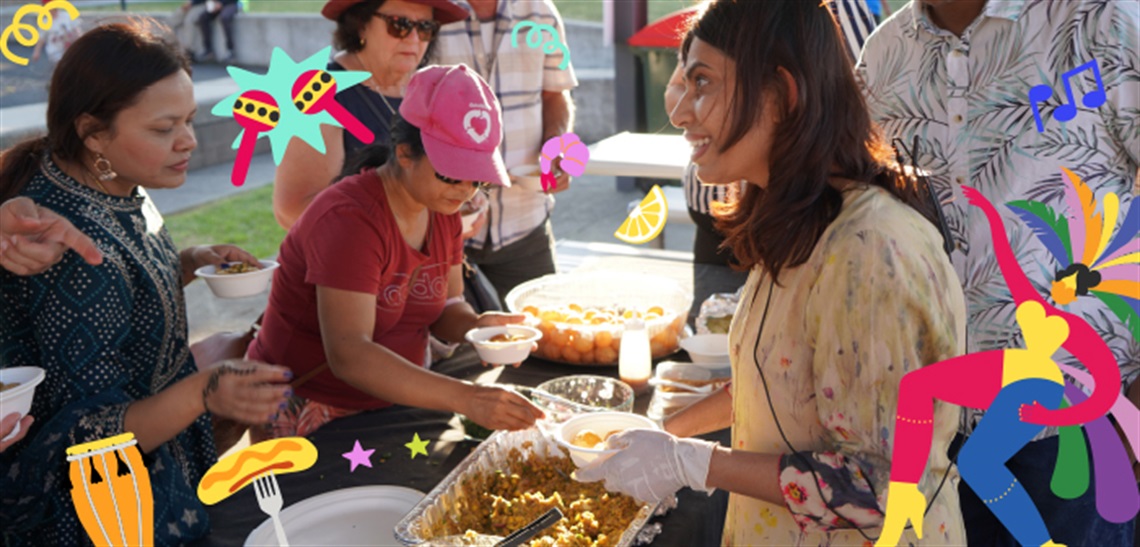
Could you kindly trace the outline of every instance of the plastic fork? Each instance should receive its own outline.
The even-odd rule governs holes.
[[[290,547],[280,520],[279,515],[283,505],[283,499],[275,474],[271,471],[255,479],[254,485],[260,509],[272,519],[280,547]]]

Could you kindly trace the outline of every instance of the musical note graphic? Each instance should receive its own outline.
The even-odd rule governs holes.
[[[8,41],[11,34],[15,34],[17,42],[25,46],[33,46],[39,41],[39,32],[32,25],[19,22],[27,14],[35,11],[38,15],[37,24],[41,30],[49,30],[53,25],[52,9],[64,9],[75,21],[79,16],[79,11],[66,0],[53,0],[44,5],[29,4],[19,8],[13,17],[13,23],[5,28],[0,38],[0,51],[7,59],[20,66],[25,66],[29,63],[27,58],[20,57],[11,52],[8,47]]]
[[[527,27],[531,27],[526,36],[526,45],[531,48],[542,46],[544,53],[550,54],[561,49],[563,58],[559,66],[562,70],[566,69],[570,62],[570,53],[568,48],[562,41],[557,29],[547,24],[539,24],[532,21],[521,21],[511,31],[511,41],[512,47],[518,47],[518,41],[517,36],[520,30]],[[549,32],[553,39],[543,42],[542,30]]]
[[[1077,113],[1071,79],[1078,74],[1091,69],[1097,84],[1097,88],[1084,94],[1081,103],[1087,108],[1098,108],[1106,102],[1106,93],[1096,58],[1062,74],[1062,79],[1068,100],[1056,108],[1053,113],[1053,118],[1061,122],[1066,122],[1075,118]],[[1044,125],[1038,103],[1049,100],[1053,95],[1053,89],[1047,85],[1038,85],[1031,88],[1028,95],[1038,131],[1043,133]]]

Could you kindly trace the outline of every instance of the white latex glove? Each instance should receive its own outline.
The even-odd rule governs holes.
[[[716,443],[690,438],[678,438],[666,432],[652,429],[634,429],[609,437],[606,448],[623,450],[604,459],[600,458],[574,472],[574,478],[582,482],[592,482],[604,479],[606,489],[629,495],[643,502],[656,503],[668,497],[684,486],[700,491],[711,492],[706,483],[711,458]]]

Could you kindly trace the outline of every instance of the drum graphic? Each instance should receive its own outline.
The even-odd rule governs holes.
[[[99,546],[153,545],[154,541],[153,532],[153,501],[150,478],[132,432],[69,447],[67,453],[73,505],[85,530],[93,542]]]

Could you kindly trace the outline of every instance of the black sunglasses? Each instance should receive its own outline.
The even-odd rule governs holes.
[[[431,20],[416,20],[401,16],[395,16],[377,12],[372,15],[381,18],[386,21],[389,35],[398,39],[402,39],[408,36],[413,29],[417,31],[421,41],[427,42],[432,40],[438,34],[441,25],[437,21]]]
[[[446,184],[453,185],[463,184],[465,181],[453,179],[445,176],[435,171],[435,177]],[[478,190],[487,190],[491,184],[487,182],[472,181],[473,186]]]

